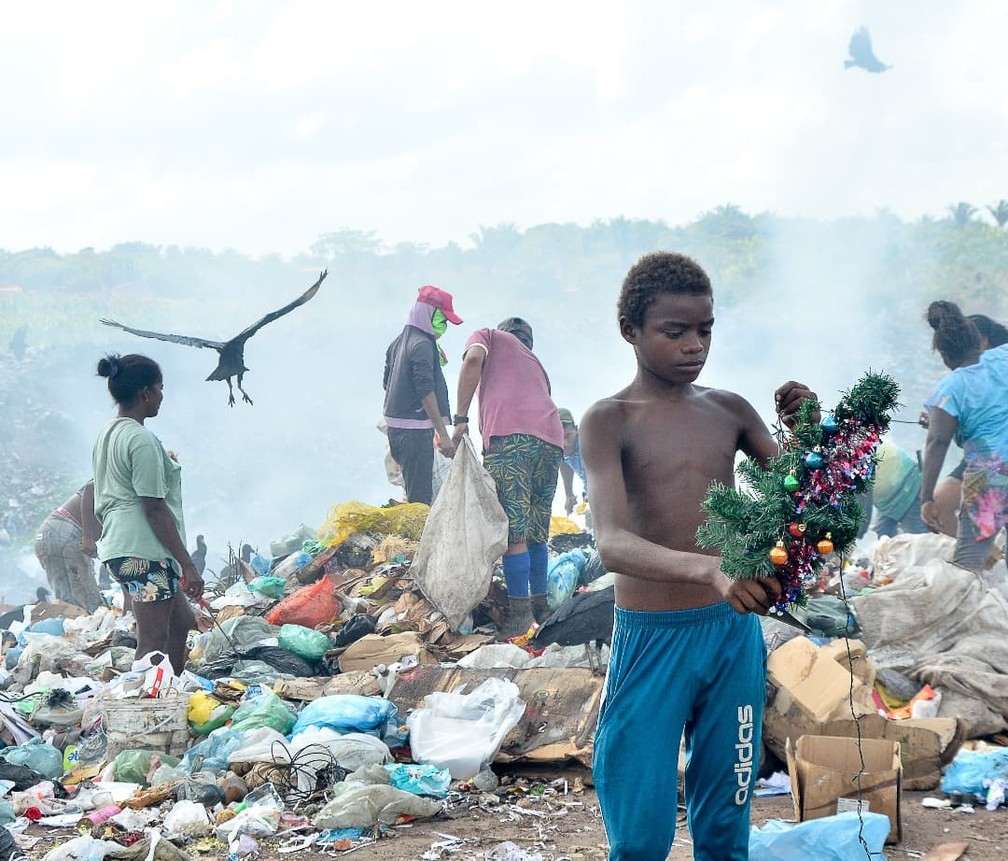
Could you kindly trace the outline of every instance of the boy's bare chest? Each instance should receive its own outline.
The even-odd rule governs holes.
[[[625,470],[637,478],[672,478],[686,474],[697,474],[708,480],[715,478],[724,481],[731,476],[739,443],[740,428],[734,417],[722,410],[709,408],[705,409],[685,409],[641,418],[627,440]]]

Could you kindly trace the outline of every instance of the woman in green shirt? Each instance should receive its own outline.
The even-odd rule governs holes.
[[[132,600],[132,608],[137,624],[137,658],[157,650],[167,654],[177,675],[185,669],[187,632],[196,626],[194,613],[185,596],[200,599],[204,583],[186,548],[181,493],[181,468],[155,435],[145,427],[145,420],[157,416],[163,399],[163,378],[158,364],[146,356],[131,354],[123,356],[110,355],[98,361],[97,374],[108,379],[108,389],[118,407],[118,415],[100,433],[93,450],[95,513],[102,527],[99,557]]]

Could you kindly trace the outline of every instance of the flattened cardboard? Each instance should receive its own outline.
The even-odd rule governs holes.
[[[357,671],[369,671],[378,664],[389,665],[400,661],[407,656],[415,655],[421,664],[429,664],[436,663],[436,659],[427,651],[420,636],[413,631],[386,636],[368,634],[351,644],[339,657],[339,664],[341,673]]]
[[[604,681],[603,677],[581,668],[553,669],[542,668],[521,670],[511,669],[476,670],[457,667],[421,666],[398,675],[389,696],[403,716],[421,705],[424,696],[435,691],[452,691],[464,684],[469,691],[490,677],[504,677],[515,683],[526,706],[525,714],[505,739],[496,758],[498,762],[522,761],[527,762],[554,763],[574,760],[590,768],[592,762],[593,738]]]
[[[340,674],[334,677],[304,677],[287,680],[279,679],[274,683],[273,689],[277,696],[294,701],[309,702],[324,696],[330,696],[340,694],[355,694],[363,696],[382,696],[382,688],[376,676],[368,670]]]
[[[902,838],[901,805],[901,768],[899,743],[875,739],[862,739],[859,750],[856,739],[821,736],[802,736],[793,747],[789,741],[786,752],[796,818],[801,822],[836,814],[839,799],[857,799],[860,782],[860,796],[869,811],[888,815],[890,823],[890,831],[886,843],[899,843]],[[862,768],[862,755],[865,768],[858,781],[857,776]]]

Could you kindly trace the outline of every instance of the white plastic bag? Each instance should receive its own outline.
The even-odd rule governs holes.
[[[206,809],[203,804],[190,800],[181,800],[176,802],[164,820],[164,827],[165,833],[169,838],[203,836],[209,833],[211,829],[211,822]]]
[[[422,819],[433,817],[444,808],[440,801],[417,796],[389,785],[363,784],[355,782],[342,782],[334,785],[331,790],[333,797],[316,816],[313,822],[317,829],[346,828],[371,828],[379,823],[393,825],[404,815]]]
[[[470,440],[465,437],[456,452],[449,472],[429,513],[410,571],[426,597],[445,617],[452,629],[457,631],[469,614],[488,593],[493,565],[507,547],[508,519],[498,500],[494,481],[481,465]]]
[[[471,779],[494,759],[505,737],[518,723],[525,711],[525,704],[520,698],[517,686],[509,680],[493,677],[488,679],[470,693],[452,692],[435,692],[424,697],[424,706],[410,714],[407,719],[410,732],[410,747],[414,761],[449,769],[454,780]]]

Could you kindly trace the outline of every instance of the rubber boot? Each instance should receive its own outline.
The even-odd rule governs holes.
[[[509,612],[498,636],[499,641],[503,642],[526,633],[534,621],[529,597],[509,597]]]
[[[532,613],[536,622],[541,625],[549,616],[551,611],[549,610],[547,596],[545,592],[540,594],[534,594],[530,596],[531,607]]]

